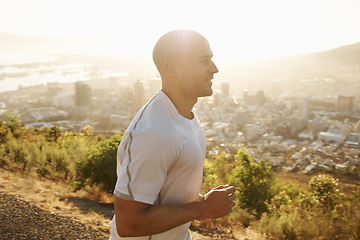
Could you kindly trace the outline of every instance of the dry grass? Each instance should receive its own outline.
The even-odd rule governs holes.
[[[238,237],[240,237],[236,239],[243,240],[264,240],[268,239],[265,235],[258,233],[254,231],[250,228],[243,228],[235,231],[234,234]]]
[[[294,173],[284,172],[278,172],[274,175],[282,182],[286,182],[295,184],[303,189],[307,190],[308,186],[308,182],[309,182],[312,176],[308,176],[303,174]]]
[[[71,217],[86,225],[90,225],[96,229],[110,234],[110,228],[109,226],[113,212],[110,199],[113,199],[108,195],[100,193],[98,189],[94,189],[94,191],[82,190],[75,193],[72,190],[70,186],[65,183],[57,182],[45,179],[39,179],[36,173],[32,171],[28,174],[18,173],[20,172],[10,172],[0,168],[0,191],[18,195],[23,199],[47,211]]]

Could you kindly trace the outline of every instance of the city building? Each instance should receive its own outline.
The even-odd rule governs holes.
[[[73,106],[74,106],[74,100],[75,92],[74,90],[71,90],[67,91],[62,91],[53,96],[53,105],[57,107],[65,108],[67,109]]]
[[[318,139],[325,142],[334,142],[338,144],[342,144],[344,142],[344,138],[342,134],[335,133],[331,132],[320,132],[318,136]]]
[[[321,131],[324,131],[326,129],[326,125],[324,121],[322,120],[316,119],[312,119],[314,120],[309,120],[307,124],[307,129],[310,131],[317,132],[317,133]]]
[[[75,102],[76,106],[90,106],[91,104],[92,95],[91,94],[91,89],[88,84],[80,81],[75,83]]]
[[[139,79],[134,83],[134,112],[136,112],[144,105],[146,100],[145,97],[145,89],[142,82],[141,83]]]
[[[338,98],[335,105],[335,111],[343,112],[347,111],[350,112],[352,111],[354,107],[355,97],[351,96],[353,97],[342,96],[338,96]]]
[[[230,96],[230,84],[228,83],[221,83],[221,98],[224,99],[229,98]]]
[[[303,126],[306,126],[309,120],[310,116],[310,112],[311,98],[309,97],[305,98],[304,99],[302,105],[302,122]]]

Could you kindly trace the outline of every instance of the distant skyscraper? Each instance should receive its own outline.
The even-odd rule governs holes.
[[[134,108],[135,113],[137,111],[144,105],[145,101],[145,89],[142,82],[141,83],[139,79],[134,83]]]
[[[256,99],[256,103],[261,106],[265,103],[266,99],[264,91],[260,90],[258,91],[257,92],[257,93],[255,97]]]
[[[221,83],[221,95],[222,99],[228,98],[230,96],[229,91],[230,86],[229,83]]]
[[[336,102],[335,106],[335,110],[337,111],[344,112],[346,111],[351,112],[353,110],[355,99],[355,97],[338,96],[337,102]]]
[[[310,112],[311,98],[309,97],[305,98],[304,99],[302,105],[302,121],[303,125],[306,125],[310,117]]]
[[[120,88],[119,93],[120,91],[119,98],[120,106],[121,110],[128,112],[133,112],[133,104],[134,94],[132,90],[132,89],[124,87],[122,88]]]
[[[88,85],[83,82],[76,82],[75,87],[75,102],[76,106],[89,106],[91,103],[92,94],[91,93],[91,89]]]
[[[220,94],[218,93],[214,93],[213,96],[214,101],[213,102],[213,107],[219,107],[220,105]]]

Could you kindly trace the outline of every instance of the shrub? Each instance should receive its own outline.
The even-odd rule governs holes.
[[[261,214],[268,211],[268,205],[272,197],[271,186],[272,186],[274,177],[270,165],[266,165],[262,159],[259,163],[255,163],[253,159],[245,150],[239,149],[238,153],[235,156],[235,167],[231,176],[230,181],[231,185],[235,186],[237,190],[237,196],[236,201],[238,206],[253,214],[258,218],[260,218]]]
[[[0,144],[6,143],[9,138],[10,133],[11,131],[10,129],[4,121],[0,121]]]
[[[338,179],[334,179],[334,178],[328,175],[325,175],[321,174],[319,175],[314,177],[310,180],[309,185],[309,190],[311,191],[311,195],[315,201],[319,202],[322,206],[328,208],[333,209],[336,204],[337,204],[339,199],[341,195],[338,188]]]
[[[233,165],[232,159],[227,158],[226,156],[226,152],[223,151],[214,157],[212,156],[208,158],[206,158],[204,162],[203,173],[203,179],[202,192],[204,193],[210,190],[210,189],[219,185],[223,185],[227,184],[232,173]]]
[[[337,189],[338,184],[336,180],[330,176],[326,175],[319,175],[312,178],[309,182],[309,193],[300,193],[298,197],[287,203],[281,203],[284,199],[279,200],[277,195],[271,200],[278,203],[271,213],[264,213],[259,222],[252,222],[258,231],[265,233],[275,239],[359,239],[360,233],[360,226],[359,222],[360,216],[358,196],[356,190],[350,198],[338,197],[342,195]]]
[[[78,163],[77,170],[77,176],[75,184],[76,189],[81,189],[87,184],[91,186],[96,185],[101,186],[102,190],[109,192],[113,191],[116,181],[116,155],[118,146],[121,142],[122,136],[118,135],[113,135],[110,139],[102,141],[93,149],[90,152],[87,159]]]
[[[284,205],[288,205],[294,200],[302,193],[305,192],[293,183],[285,182],[280,182],[276,179],[273,184],[272,187],[271,191],[273,195],[269,206],[270,210],[275,211]]]
[[[315,239],[315,237],[319,235],[317,225],[312,222],[301,210],[295,208],[291,210],[288,208],[281,208],[277,214],[272,214],[264,213],[259,222],[255,224],[256,229],[269,235],[275,239],[283,240],[292,239],[298,239],[301,235],[302,239]]]
[[[19,136],[19,132],[21,124],[21,121],[19,117],[18,119],[18,114],[14,113],[9,113],[11,112],[7,111],[7,115],[8,121],[7,125],[9,128],[14,137],[17,138]]]

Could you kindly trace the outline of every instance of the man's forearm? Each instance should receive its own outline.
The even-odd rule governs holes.
[[[155,231],[158,233],[166,231],[186,223],[195,219],[202,218],[205,212],[204,204],[200,201],[197,201],[185,204],[167,205],[156,205],[152,206],[145,210],[145,215],[149,218],[147,218],[145,223],[146,227],[144,228],[148,232]]]
[[[125,237],[146,236],[161,233],[186,223],[195,219],[216,218],[224,216],[230,213],[234,205],[235,195],[235,188],[227,185],[223,185],[213,189],[204,196],[200,200],[189,203],[169,205],[152,205],[135,201],[130,201],[115,197],[115,214],[117,231],[119,236]]]
[[[116,216],[118,234],[123,237],[131,237],[152,235],[167,231],[195,219],[203,218],[205,211],[205,207],[203,201],[196,201],[191,203],[170,205],[143,205],[143,203],[136,202],[132,202],[132,204],[142,205],[137,213],[132,216],[125,217],[120,217],[121,213],[120,209],[115,208],[115,214],[120,216]],[[124,200],[119,199],[115,200],[115,206],[116,206],[116,201],[126,201]]]

